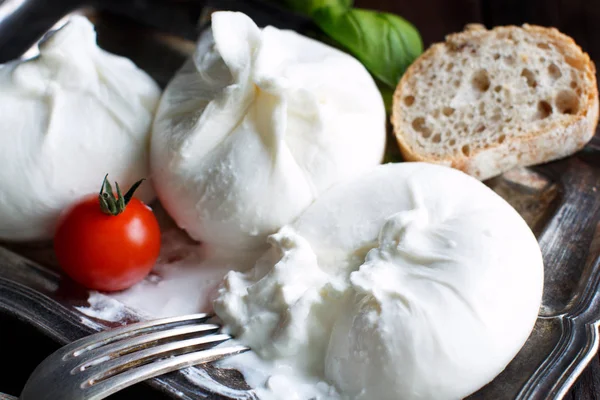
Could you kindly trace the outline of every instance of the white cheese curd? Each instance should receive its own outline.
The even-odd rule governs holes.
[[[502,371],[526,341],[537,318],[543,288],[543,262],[537,241],[528,226],[514,209],[485,185],[461,172],[445,167],[421,163],[404,163],[379,166],[351,182],[334,187],[319,198],[294,222],[269,238],[272,247],[247,273],[230,272],[224,280],[214,305],[216,312],[239,341],[249,344],[262,361],[271,365],[261,380],[253,376],[256,362],[247,354],[224,362],[240,369],[272,399],[305,398],[307,380],[314,383],[313,397],[324,398],[427,400],[452,400],[466,397],[489,382]],[[338,389],[323,395],[324,382]]]
[[[195,239],[203,242],[216,252],[248,254],[255,249],[265,250],[266,237],[294,219],[324,191],[334,184],[357,176],[381,162],[385,143],[385,111],[381,96],[372,78],[359,62],[345,53],[294,32],[268,27],[260,29],[244,13],[218,12],[212,15],[212,28],[201,37],[195,54],[176,75],[164,92],[154,123],[151,151],[151,167],[157,193],[163,205],[181,228]]]
[[[14,61],[0,66],[0,197],[0,239],[17,240],[37,240],[50,238],[53,234],[60,213],[80,197],[97,192],[106,173],[125,190],[137,180],[148,177],[149,131],[161,91],[152,79],[127,59],[110,54],[97,47],[94,26],[83,17],[73,16],[65,26],[49,34],[39,45],[40,54],[32,59]],[[142,185],[136,195],[147,201],[153,198],[152,186],[148,183]]]
[[[347,286],[341,279],[337,280],[324,272],[319,268],[316,257],[307,241],[298,235],[289,227],[285,227],[269,238],[272,249],[259,259],[255,267],[248,273],[231,271],[225,278],[215,307],[228,325],[228,329],[235,331],[238,336],[265,358],[290,358],[290,362],[302,365],[302,369],[323,369],[322,355],[327,351],[327,341],[323,336],[329,336],[333,324],[335,308],[331,303],[340,300]],[[327,296],[327,302],[322,301]]]

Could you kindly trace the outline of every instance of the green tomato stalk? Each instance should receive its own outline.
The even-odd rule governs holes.
[[[113,216],[119,215],[123,212],[133,196],[135,192],[145,179],[142,179],[133,184],[123,197],[123,195],[117,182],[115,184],[117,193],[115,197],[111,184],[107,179],[108,175],[107,173],[105,176],[98,196],[101,210],[105,214]]]

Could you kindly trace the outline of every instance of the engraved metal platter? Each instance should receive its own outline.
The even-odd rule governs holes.
[[[598,350],[598,327],[600,319],[600,138],[597,134],[584,150],[569,158],[537,167],[513,170],[486,183],[515,207],[536,234],[544,256],[545,284],[542,307],[534,330],[524,347],[503,373],[468,399],[526,400],[561,399]],[[258,0],[178,1],[141,0],[133,1],[108,0],[83,2],[76,0],[53,1],[29,0],[0,0],[0,63],[19,57],[49,29],[66,15],[74,11],[87,15],[96,25],[99,45],[108,51],[128,57],[148,73],[163,87],[194,48],[194,43],[211,9],[233,9],[248,13],[260,26],[269,24],[310,34],[315,33],[312,24],[300,16],[290,14]],[[107,322],[88,317],[75,308],[87,305],[88,292],[59,275],[48,243],[23,244],[0,243],[0,314],[7,314],[34,327],[45,335],[63,344],[98,330],[140,319],[133,311],[127,312],[119,322]],[[238,371],[206,366],[168,374],[145,383],[166,396],[178,399],[256,399]],[[394,140],[389,140],[389,153],[397,152]]]

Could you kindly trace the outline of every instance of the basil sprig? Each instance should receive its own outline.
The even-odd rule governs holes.
[[[352,7],[353,0],[284,0],[285,4],[293,10],[309,15],[322,31],[362,62],[365,67],[380,81],[391,88],[395,88],[406,69],[423,51],[422,41],[418,31],[412,24],[397,15]]]

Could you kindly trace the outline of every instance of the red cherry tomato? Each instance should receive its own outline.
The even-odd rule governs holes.
[[[123,198],[117,185],[117,196],[113,195],[109,184],[109,194],[106,193],[107,183],[106,177],[100,195],[84,199],[70,210],[59,224],[54,239],[54,248],[59,264],[67,275],[80,284],[90,289],[106,291],[115,291],[125,289],[140,281],[151,271],[158,257],[160,248],[160,231],[158,223],[152,211],[138,199],[131,197],[140,180]]]

